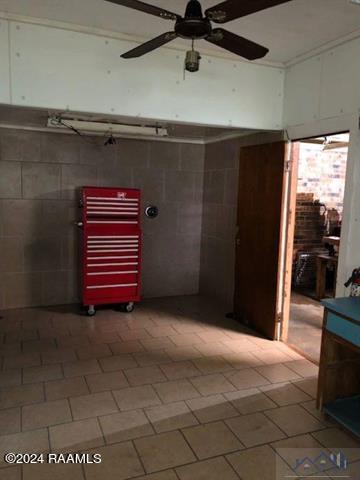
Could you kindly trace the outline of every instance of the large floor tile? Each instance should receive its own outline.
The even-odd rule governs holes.
[[[58,400],[54,401],[46,402],[22,407],[22,428],[24,431],[29,430],[33,430],[44,427],[65,423],[71,421],[72,417],[68,401],[66,400]]]
[[[145,411],[154,428],[158,433],[180,429],[198,424],[196,417],[191,412],[188,406],[183,402],[172,403],[146,408]]]
[[[82,396],[74,397],[70,398],[70,403],[73,416],[74,420],[78,420],[100,416],[109,414],[117,412],[118,408],[112,395],[110,392],[100,392]]]
[[[176,361],[178,362],[167,363],[160,366],[161,369],[166,376],[170,380],[174,380],[192,377],[201,375],[200,370],[190,361]]]
[[[17,433],[8,435],[0,435],[0,478],[1,476],[1,467],[6,466],[4,459],[4,455],[9,452],[14,453],[44,453],[49,451],[48,433],[46,429],[33,430],[35,431]]]
[[[174,431],[175,432],[164,433],[135,440],[134,443],[147,472],[149,473],[167,469],[193,462],[197,460],[180,432]]]
[[[311,397],[302,390],[296,387],[296,385],[291,383],[286,383],[284,384],[275,384],[267,386],[261,387],[260,388],[265,394],[279,406],[284,406],[294,404],[311,400]]]
[[[289,361],[291,360],[291,356],[290,356],[282,350],[278,348],[271,348],[267,349],[261,349],[253,350],[252,353],[260,360],[265,364],[271,365],[272,364],[276,364],[284,362]]]
[[[325,426],[332,427],[336,425],[336,421],[321,411],[317,409],[316,402],[315,398],[314,400],[310,400],[302,403],[300,404],[302,408],[303,408],[325,425]]]
[[[243,445],[229,428],[222,422],[215,422],[188,428],[182,431],[191,447],[199,459],[204,459],[213,457],[242,449]]]
[[[153,385],[157,393],[164,403],[174,402],[191,399],[200,396],[199,393],[189,381],[185,379],[181,380],[176,380],[157,384]]]
[[[41,353],[42,361],[43,364],[55,364],[60,363],[71,362],[76,361],[77,357],[74,349],[65,347],[63,348],[54,349],[50,350],[47,350]]]
[[[5,468],[1,469],[1,479],[4,480],[22,480],[22,476],[21,467],[11,467],[9,468]]]
[[[139,340],[148,338],[152,338],[148,332],[143,328],[138,328],[140,329],[131,329],[127,330],[123,329],[119,329],[118,333],[123,341]]]
[[[176,471],[180,479],[181,480],[238,480],[238,476],[236,474],[233,469],[225,459],[224,457],[219,457],[212,459],[198,462],[185,466],[177,468]]]
[[[103,436],[97,419],[88,419],[75,422],[71,422],[66,424],[55,426],[49,428],[50,442],[52,450],[58,452],[64,453],[74,451],[82,451],[91,448],[100,446],[104,444]]]
[[[225,375],[230,382],[235,385],[236,389],[240,390],[241,389],[247,389],[263,385],[270,383],[269,380],[259,373],[254,369],[244,369],[233,372],[227,373]]]
[[[202,397],[189,400],[186,402],[200,423],[206,423],[224,419],[233,417],[238,415],[238,411],[234,407],[231,402],[226,399],[224,395],[219,394],[215,395],[211,395],[206,397]]]
[[[285,463],[281,458],[277,458],[276,454],[270,446],[265,445],[230,454],[226,457],[242,480],[280,480],[284,479],[286,473],[294,475],[293,474]]]
[[[128,381],[132,386],[153,384],[157,382],[167,381],[166,377],[163,373],[158,366],[150,366],[147,367],[132,368],[124,371]]]
[[[284,438],[286,435],[262,413],[253,413],[255,414],[246,415],[233,418],[225,421],[229,427],[246,447],[251,447],[272,442]]]
[[[297,380],[292,381],[292,383],[313,398],[316,398],[317,395],[318,381],[317,377],[311,377],[313,378],[309,378]]]
[[[246,351],[241,351],[235,352],[231,351],[233,352],[227,353],[222,355],[225,360],[235,369],[245,369],[260,366],[264,363],[256,357],[253,353]]]
[[[159,337],[157,338],[149,338],[143,339],[140,341],[146,351],[152,351],[163,350],[167,348],[171,348],[174,347],[174,343],[168,338],[164,337]]]
[[[0,371],[0,389],[4,389],[4,388],[17,386],[21,384],[21,379],[22,375],[21,373],[21,369],[10,369],[12,370],[4,371]]]
[[[185,334],[181,334],[173,335],[169,337],[174,344],[178,346],[191,346],[203,343],[203,340],[195,333],[183,333]]]
[[[60,380],[47,382],[45,384],[45,391],[47,401],[56,400],[88,394],[89,390],[85,381],[84,377],[77,377],[73,378],[68,378]]]
[[[144,348],[140,341],[136,340],[131,340],[133,341],[111,343],[109,346],[114,355],[124,354],[135,353],[142,351],[144,351]]]
[[[136,452],[131,442],[125,442],[96,449],[92,453],[97,453],[101,455],[103,461],[99,464],[93,465],[85,465],[84,469],[87,480],[124,480],[139,476],[144,473],[143,469]]]
[[[3,363],[3,370],[22,368],[28,367],[39,366],[41,363],[40,355],[37,353],[21,353],[23,354],[13,355],[10,357],[5,357]]]
[[[8,409],[0,410],[0,435],[5,435],[20,432],[21,428],[21,412],[20,408],[12,408]]]
[[[45,463],[43,464],[39,464],[25,465],[23,468],[23,480],[62,480],[66,479],[73,480],[84,480],[84,476],[83,471],[81,465],[77,464],[49,464]]]
[[[175,347],[167,348],[166,351],[170,358],[174,361],[178,361],[191,360],[195,358],[199,358],[203,356],[202,355],[200,351],[196,348],[192,346],[173,346]]]
[[[201,394],[205,396],[215,394],[223,393],[232,391],[236,390],[235,386],[225,378],[223,374],[214,374],[210,375],[206,375],[199,377],[190,379],[192,383]]]
[[[273,408],[277,405],[269,398],[264,394],[260,392],[256,389],[249,389],[247,390],[241,390],[233,392],[226,393],[225,396],[235,407],[241,414],[245,415],[251,413],[259,412]]]
[[[319,370],[318,366],[311,362],[305,359],[301,359],[303,360],[294,360],[286,363],[285,365],[287,366],[299,375],[303,377],[313,377],[318,375]]]
[[[286,406],[267,411],[266,415],[288,435],[293,436],[302,434],[322,429],[324,426],[321,422],[298,405],[293,405],[291,406]]]
[[[161,400],[152,386],[148,385],[147,386],[131,387],[112,392],[120,410],[125,411],[143,408],[147,407],[161,404]]]
[[[223,357],[219,356],[209,356],[193,360],[194,365],[204,374],[209,374],[226,372],[234,370],[233,368]]]
[[[176,474],[174,470],[168,470],[164,471],[152,474],[142,476],[136,479],[137,480],[178,480],[178,476]]]
[[[170,362],[171,359],[165,351],[161,349],[157,349],[152,351],[140,352],[133,354],[134,358],[139,366],[144,367],[164,364]],[[165,339],[152,339],[152,341],[155,340],[159,342],[163,341]]]
[[[86,381],[88,385],[91,392],[93,393],[111,390],[114,390],[126,387],[130,386],[129,385],[124,374],[120,370],[115,372],[110,372],[88,375],[86,377]]]
[[[148,419],[142,410],[134,410],[130,411],[117,413],[100,417],[99,419],[105,438],[107,444],[116,443],[141,437],[154,434],[155,433]]]
[[[48,365],[32,367],[24,368],[23,371],[23,382],[24,384],[44,382],[47,381],[55,380],[63,378],[62,370],[60,365],[55,364],[53,365]]]
[[[80,360],[78,361],[65,363],[63,367],[64,369],[64,376],[68,378],[75,377],[92,374],[96,373],[100,373],[101,371],[98,361],[95,359],[91,359],[89,360]]]
[[[354,436],[337,427],[332,427],[334,428],[329,428],[319,431],[313,433],[312,436],[320,443],[325,447],[333,451],[343,451],[347,459],[352,462],[353,461],[360,460],[360,440],[355,438]]]
[[[81,360],[85,360],[93,358],[98,358],[107,357],[112,355],[112,353],[108,345],[99,343],[101,344],[99,344],[83,345],[83,346],[76,348],[76,352],[79,359]]]
[[[0,409],[5,409],[40,402],[44,400],[44,395],[43,388],[41,384],[31,384],[29,385],[23,385],[7,388],[0,391]]]
[[[324,448],[314,437],[309,434],[305,434],[288,438],[272,443],[272,446],[279,455],[292,467],[296,466],[297,460],[306,457],[315,458],[323,452],[324,452]]]
[[[272,383],[279,383],[297,379],[300,378],[299,375],[289,368],[282,364],[275,364],[273,365],[269,365],[257,367],[256,369],[261,375],[267,379]]]
[[[103,371],[106,372],[111,372],[125,369],[130,368],[137,367],[138,365],[131,354],[121,354],[99,359],[99,362]]]

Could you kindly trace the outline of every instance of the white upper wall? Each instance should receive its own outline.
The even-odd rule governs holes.
[[[360,52],[360,38],[351,41],[318,55],[288,67],[286,75],[285,113],[284,118],[286,126],[291,126],[314,122],[357,112],[360,106],[360,66],[359,62]]]
[[[8,37],[8,22],[0,20],[0,103],[10,103],[10,73],[9,60]]]
[[[200,73],[183,75],[184,52],[163,48],[138,59],[129,60],[121,59],[120,54],[134,47],[134,43],[116,38],[25,22],[0,20],[1,24],[0,101],[12,105],[98,113],[217,126],[228,126],[246,128],[277,130],[282,128],[284,69],[234,60],[206,56],[202,58]]]

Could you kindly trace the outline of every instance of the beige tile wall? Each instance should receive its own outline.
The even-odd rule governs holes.
[[[238,166],[240,145],[239,140],[236,139],[205,145],[203,214],[202,237],[200,288],[200,293],[217,299],[231,311],[234,287],[235,244],[238,178]]]
[[[239,163],[241,147],[274,142],[283,140],[283,132],[263,132],[221,142],[207,144],[205,149],[203,207],[200,283],[200,293],[215,298],[230,312],[233,306],[235,266],[235,244],[237,205],[238,197]]]
[[[144,204],[153,203],[159,207],[160,216],[153,220],[143,218],[144,247],[143,252],[143,296],[156,296],[194,294],[198,292],[199,283],[203,184],[204,147],[200,145],[130,140],[119,140],[116,146],[104,147],[102,139],[12,130],[0,130],[0,308],[49,304],[70,303],[78,300],[78,273],[77,230],[73,224],[79,218],[76,203],[78,186],[87,185],[135,187],[142,189]]]

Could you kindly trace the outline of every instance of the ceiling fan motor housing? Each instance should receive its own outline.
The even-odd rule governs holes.
[[[211,34],[212,29],[211,24],[209,20],[203,16],[202,11],[201,5],[198,0],[190,0],[187,6],[185,16],[184,18],[179,18],[175,25],[175,31],[180,38],[191,39],[201,39],[205,38]]]

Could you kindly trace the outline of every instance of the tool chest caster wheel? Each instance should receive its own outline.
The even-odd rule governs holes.
[[[87,312],[87,315],[90,316],[94,316],[96,313],[94,305],[89,305]]]
[[[134,311],[134,302],[130,302],[126,304],[125,303],[125,307],[124,309],[126,313],[130,313]]]

